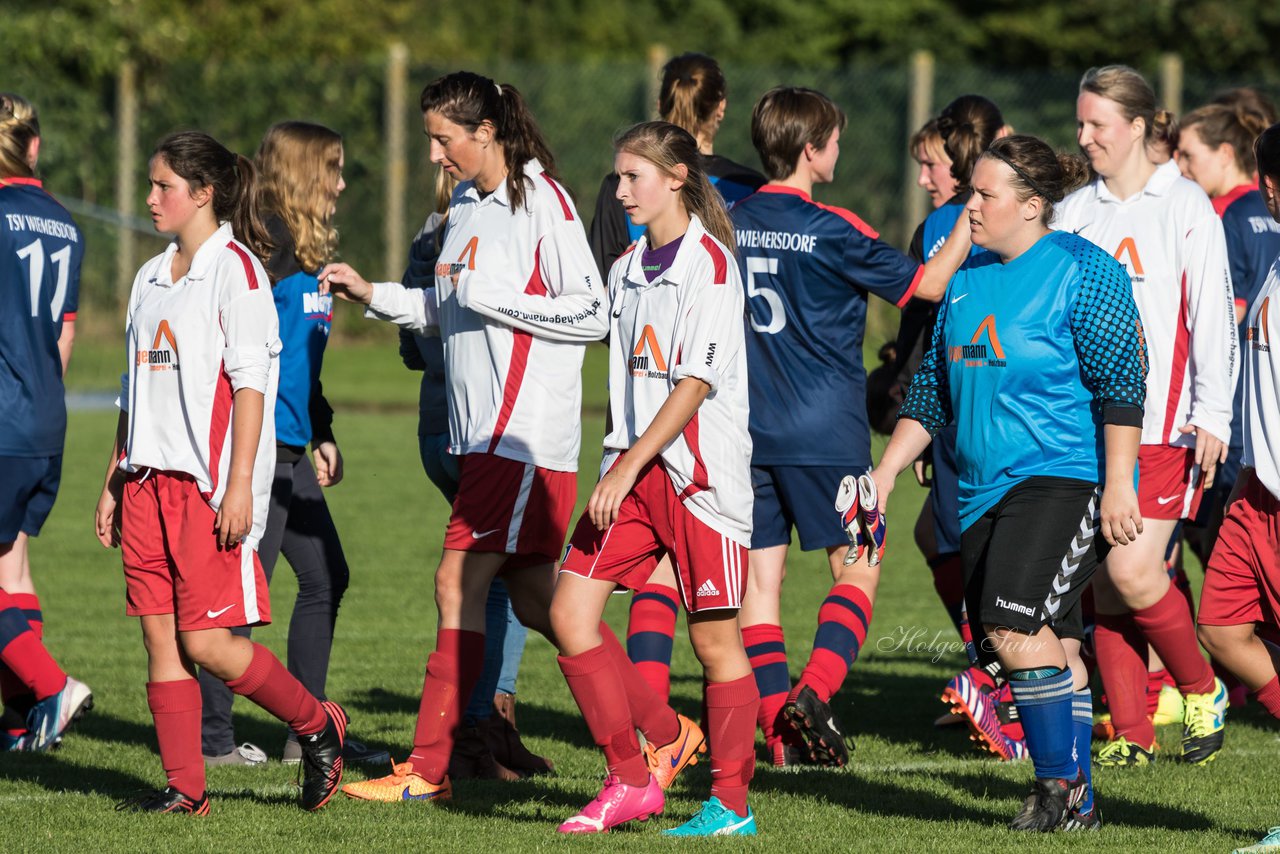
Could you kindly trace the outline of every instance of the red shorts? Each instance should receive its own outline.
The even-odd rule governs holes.
[[[216,512],[207,504],[193,478],[186,474],[151,471],[130,477],[124,484],[121,506],[121,546],[126,582],[128,616],[175,614],[179,631],[266,624],[270,622],[270,602],[266,580],[256,551],[241,544],[222,550],[216,542]]]
[[[1280,627],[1280,503],[1258,479],[1253,469],[1244,469],[1238,494],[1227,509],[1213,552],[1208,562],[1198,615],[1198,622],[1205,625],[1226,626],[1260,622]]]
[[[1195,452],[1193,448],[1175,447],[1159,445],[1141,445],[1138,458],[1140,511],[1143,518],[1167,520],[1190,519],[1196,517],[1203,495],[1203,478],[1200,470],[1194,463]]]
[[[459,486],[446,531],[444,548],[464,551],[497,552],[528,557],[527,565],[554,561],[562,549],[577,496],[576,472],[555,471],[486,453],[474,453],[461,456]]]
[[[662,465],[650,462],[620,505],[617,520],[606,531],[599,531],[584,512],[574,531],[560,570],[584,577],[611,581],[634,590],[645,584],[658,560],[666,553],[672,556],[684,605],[688,612],[740,608],[745,589],[748,549],[694,517],[678,498]]]

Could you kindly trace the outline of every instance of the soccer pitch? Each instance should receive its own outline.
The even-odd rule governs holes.
[[[92,535],[92,520],[115,420],[114,411],[71,413],[60,498],[43,535],[32,543],[32,564],[46,619],[46,642],[68,672],[92,686],[96,704],[55,753],[4,755],[0,762],[0,850],[140,851],[379,850],[481,851],[594,849],[669,850],[678,843],[656,834],[691,815],[710,786],[706,764],[691,768],[668,794],[666,816],[597,838],[560,839],[554,826],[596,794],[604,769],[545,640],[531,634],[519,680],[518,720],[529,747],[555,761],[555,775],[513,783],[459,781],[451,803],[373,804],[337,798],[318,815],[303,814],[295,805],[294,770],[276,762],[285,737],[283,726],[244,699],[236,703],[236,739],[260,745],[274,760],[263,768],[211,768],[212,815],[205,819],[115,813],[115,800],[163,781],[144,690],[146,667],[137,621],[124,616],[124,585],[118,552],[105,552]],[[750,797],[761,835],[693,843],[718,850],[899,851],[1011,850],[1224,851],[1254,841],[1280,818],[1276,763],[1280,748],[1276,727],[1256,703],[1229,715],[1225,749],[1205,768],[1177,765],[1163,753],[1154,768],[1094,770],[1105,826],[1098,834],[1030,836],[1003,830],[1029,788],[1031,763],[1002,764],[974,750],[963,727],[935,730],[941,687],[965,662],[910,533],[924,492],[905,477],[889,508],[890,541],[874,618],[863,653],[833,705],[858,742],[848,769],[775,770],[759,764]],[[351,713],[353,735],[402,759],[408,754],[427,650],[433,643],[435,619],[431,577],[440,549],[448,509],[420,470],[416,436],[417,376],[401,368],[391,343],[335,349],[326,356],[325,391],[338,412],[335,427],[346,462],[345,481],[327,493],[351,568],[351,582],[339,618],[328,692]],[[809,653],[818,604],[829,586],[825,556],[795,552],[784,592],[783,617],[793,678]],[[579,505],[589,495],[600,456],[604,349],[592,347],[588,358]],[[696,717],[700,708],[701,672],[680,629],[671,684],[676,709]],[[282,561],[272,589],[274,624],[254,634],[282,657],[296,585]],[[71,366],[76,385],[102,388],[113,374],[114,350],[84,346]],[[616,596],[607,619],[621,635],[625,629],[627,597]],[[1178,729],[1160,731],[1160,743],[1176,751]],[[354,766],[347,779],[385,771]]]

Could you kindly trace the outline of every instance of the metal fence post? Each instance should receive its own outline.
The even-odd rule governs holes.
[[[116,183],[116,211],[127,224],[134,212],[133,200],[137,191],[138,101],[136,65],[131,61],[124,61],[120,67],[117,78],[116,102],[117,152]],[[132,227],[126,224],[117,230],[117,256],[115,290],[116,303],[121,304],[125,301],[135,273],[135,250],[136,238]]]
[[[1182,113],[1182,101],[1184,82],[1184,70],[1181,56],[1174,53],[1166,53],[1161,56],[1160,66],[1161,96],[1163,107],[1177,116]]]
[[[408,166],[407,151],[406,101],[408,86],[409,51],[405,44],[397,42],[389,46],[387,62],[384,112],[386,152],[384,238],[384,269],[387,280],[398,281],[407,258],[407,245],[405,221]]]

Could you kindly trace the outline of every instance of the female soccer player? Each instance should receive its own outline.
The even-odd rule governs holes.
[[[552,638],[549,614],[556,556],[560,554],[575,499],[580,432],[581,369],[585,344],[606,335],[607,301],[571,198],[555,177],[554,160],[530,111],[516,89],[471,72],[454,72],[429,83],[420,98],[433,161],[460,182],[448,211],[449,223],[431,289],[408,289],[397,283],[370,284],[346,264],[329,264],[319,276],[338,296],[368,305],[372,315],[418,331],[437,326],[443,339],[452,453],[459,456],[460,482],[434,583],[439,620],[436,649],[428,659],[412,754],[387,777],[349,784],[343,791],[352,798],[386,801],[448,799],[452,790],[447,771],[456,726],[480,676],[484,653],[485,605],[492,579],[501,574],[521,623]]]
[[[1048,226],[1054,207],[1084,175],[1083,163],[1059,156],[1033,136],[1011,136],[994,143],[976,165],[966,211],[974,242],[989,251],[970,260],[950,282],[930,347],[912,385],[890,443],[873,475],[883,509],[899,473],[914,461],[940,427],[955,422],[962,552],[968,613],[989,642],[978,646],[983,658],[998,657],[1009,676],[1035,769],[1035,784],[1011,829],[1038,831],[1099,825],[1089,785],[1090,702],[1086,674],[1078,654],[1082,632],[1080,595],[1109,546],[1132,543],[1142,530],[1134,478],[1144,397],[1145,356],[1137,310],[1123,269],[1107,252],[1080,237],[1052,232]]]
[[[267,624],[270,619],[268,589],[256,550],[265,530],[274,465],[274,413],[281,342],[268,278],[260,260],[271,244],[255,200],[257,178],[252,163],[201,132],[181,132],[162,139],[151,158],[148,204],[156,230],[176,236],[167,249],[139,269],[128,304],[126,330],[129,369],[122,377],[118,430],[95,517],[97,536],[105,547],[121,546],[127,586],[127,614],[140,617],[148,661],[147,695],[169,784],[163,789],[119,804],[122,810],[208,814],[210,808],[200,747],[201,696],[194,667],[208,671],[285,722],[298,737],[303,752],[301,806],[312,811],[326,804],[340,785],[347,714],[335,702],[318,700],[264,647],[231,633],[231,627]]]
[[[931,203],[935,209],[943,205],[956,194],[956,181],[952,173],[952,161],[946,150],[944,139],[940,131],[937,118],[927,121],[909,140],[909,152],[920,168],[916,181],[917,185],[928,193]]]
[[[450,779],[483,778],[512,781],[526,774],[548,773],[553,763],[527,750],[515,726],[516,679],[525,647],[527,629],[517,620],[502,579],[494,578],[486,602],[485,656],[482,674],[468,703],[449,763]],[[451,506],[458,492],[458,458],[449,452],[449,426],[443,345],[438,331],[424,335],[400,328],[400,353],[407,367],[424,373],[420,384],[418,433],[420,454],[425,473]],[[446,228],[448,204],[458,181],[442,170],[437,170],[435,207],[413,242],[401,284],[407,288],[433,288],[436,267]]]
[[[593,833],[663,812],[663,784],[655,771],[694,761],[704,736],[694,723],[674,713],[648,686],[633,679],[609,628],[600,622],[608,598],[618,585],[635,588],[646,581],[659,557],[673,556],[694,650],[704,666],[706,722],[711,734],[711,796],[696,816],[667,835],[688,836],[755,834],[755,820],[745,798],[754,767],[753,739],[759,696],[742,643],[737,618],[744,590],[751,515],[743,295],[730,247],[734,235],[722,202],[702,172],[694,137],[671,123],[651,122],[634,126],[615,142],[618,197],[631,220],[647,228],[637,245],[610,270],[610,401],[612,432],[606,437],[604,471],[569,542],[552,606],[552,620],[560,652],[558,662],[593,737],[605,754],[609,773],[599,795],[558,829],[566,833]],[[636,728],[651,732],[655,718],[687,748],[657,752],[649,762],[636,740]]]
[[[348,566],[321,488],[335,486],[343,478],[343,461],[331,428],[332,411],[322,395],[319,376],[332,318],[332,296],[319,294],[316,272],[335,255],[337,235],[332,225],[338,197],[344,189],[342,137],[322,125],[292,121],[273,125],[263,138],[256,157],[261,206],[273,247],[266,265],[279,322],[283,349],[279,358],[280,378],[274,413],[276,461],[266,527],[257,552],[269,585],[278,556],[283,553],[298,580],[298,592],[289,626],[288,668],[312,695],[323,698],[338,608],[349,579]],[[266,755],[249,743],[236,748],[231,719],[232,692],[210,672],[200,672],[203,707],[202,750],[207,764],[260,764]],[[348,737],[343,746],[346,761],[385,763],[390,758],[385,751],[372,751]],[[300,746],[291,732],[284,745],[283,762],[293,764],[301,760]],[[248,638],[248,626],[232,630]],[[311,443],[315,469],[305,451]]]
[[[1234,106],[1214,102],[1189,113],[1181,120],[1177,151],[1182,174],[1197,183],[1209,195],[1224,227],[1232,282],[1238,338],[1243,341],[1246,317],[1280,250],[1280,226],[1270,217],[1259,189],[1253,142],[1275,119],[1262,113],[1263,108],[1239,99]],[[1187,539],[1205,566],[1217,537],[1226,503],[1238,477],[1243,453],[1243,414],[1244,384],[1236,385],[1227,455],[1193,525],[1187,525]]]
[[[780,86],[764,94],[753,110],[752,138],[770,179],[762,189],[733,208],[732,215],[749,310],[747,341],[754,506],[747,593],[742,612],[743,635],[761,693],[760,725],[775,765],[801,758],[836,766],[848,763],[847,736],[830,706],[867,636],[880,572],[867,558],[846,564],[848,541],[841,523],[828,509],[844,475],[869,469],[871,456],[862,349],[870,293],[901,307],[913,296],[935,303],[969,250],[966,228],[924,267],[891,246],[852,212],[814,201],[813,187],[833,181],[846,116],[835,103],[818,91]],[[791,686],[780,619],[781,586],[793,527],[804,550],[826,550],[833,584],[818,610],[813,651],[796,685]],[[788,757],[787,733],[801,736],[804,749]]]
[[[1188,601],[1170,581],[1164,565],[1165,550],[1179,519],[1195,517],[1202,490],[1212,485],[1228,450],[1237,347],[1230,276],[1222,224],[1203,190],[1180,175],[1175,161],[1154,165],[1151,154],[1168,148],[1173,117],[1157,109],[1153,90],[1138,73],[1122,65],[1091,69],[1081,80],[1077,109],[1079,143],[1098,177],[1069,196],[1059,208],[1054,228],[1078,234],[1103,247],[1127,267],[1147,337],[1150,371],[1139,464],[1139,492],[1146,535],[1134,546],[1110,556],[1095,588],[1095,648],[1117,738],[1099,752],[1099,764],[1129,766],[1154,762],[1155,732],[1147,713],[1147,645],[1154,650],[1186,699],[1181,759],[1198,764],[1210,761],[1221,749],[1227,694],[1199,649]]]
[[[0,689],[5,711],[0,723],[0,750],[44,750],[53,745],[71,723],[93,706],[89,687],[65,674],[42,643],[43,619],[29,566],[28,538],[39,533],[52,508],[59,486],[66,425],[63,379],[71,354],[83,251],[82,235],[72,218],[43,188],[35,173],[41,140],[37,112],[23,97],[0,93],[0,367],[0,394],[5,402],[0,418]]]

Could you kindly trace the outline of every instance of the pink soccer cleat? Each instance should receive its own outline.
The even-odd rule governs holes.
[[[607,777],[600,793],[576,815],[568,819],[557,828],[559,833],[601,833],[632,820],[643,821],[654,815],[661,815],[664,808],[664,793],[656,778],[651,775],[646,786],[628,786],[612,774]]]

